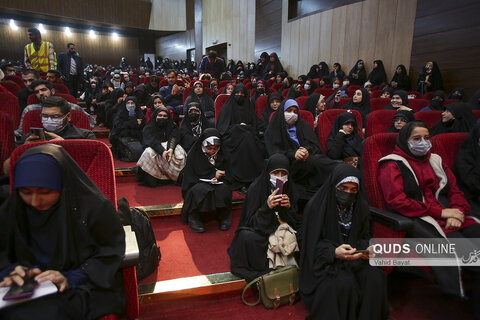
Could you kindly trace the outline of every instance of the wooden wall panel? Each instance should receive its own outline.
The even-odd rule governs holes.
[[[401,64],[409,65],[410,59],[413,35],[413,26],[415,19],[416,0],[367,0],[315,14],[288,22],[288,0],[282,0],[282,65],[288,66],[287,71],[294,77],[308,72],[312,64],[324,61],[331,67],[336,62],[341,63],[343,71],[348,72],[358,59],[364,59],[367,71],[371,71],[375,59],[383,60],[389,79],[393,74],[396,65]],[[308,48],[308,57],[296,54],[293,48]],[[318,41],[317,45],[311,42]]]
[[[194,29],[184,32],[178,33],[164,37],[159,38],[155,40],[156,46],[156,52],[157,56],[167,57],[171,59],[187,59],[186,51],[189,49],[195,48],[195,38]]]
[[[480,54],[480,21],[477,16],[480,11],[480,2],[476,0],[459,0],[454,2],[446,0],[437,1],[431,0],[423,0],[418,2],[416,14],[410,69],[410,76],[412,84],[416,84],[418,72],[422,69],[426,62],[432,60],[437,62],[442,73],[444,82],[444,90],[448,93],[456,87],[461,87],[465,88],[467,95],[471,97],[475,91],[480,88],[480,63],[478,58]]]
[[[82,57],[84,64],[89,64],[118,65],[122,57],[126,57],[127,62],[137,65],[139,54],[139,40],[135,37],[128,37],[120,36],[118,40],[114,41],[110,35],[97,35],[96,39],[91,39],[88,33],[82,32],[75,29],[71,29],[72,37],[67,37],[64,32],[50,29],[48,25],[44,25],[48,32],[43,35],[43,39],[53,43],[57,54],[65,52],[67,43],[72,42],[76,44],[76,49]],[[2,58],[23,60],[24,52],[24,47],[29,41],[27,35],[27,27],[19,27],[18,31],[13,31],[8,25],[0,24],[0,43],[5,44],[9,44],[0,46],[0,57]]]
[[[187,29],[186,22],[186,0],[152,0],[152,5],[150,17],[149,29],[155,30],[170,31],[184,31]]]
[[[203,48],[211,47],[214,39],[220,44],[225,42],[228,44],[227,51],[227,59],[242,60],[243,62],[254,61],[255,33],[255,0],[225,0],[221,1],[211,0],[203,0],[202,16],[203,22],[202,28]]]
[[[268,53],[275,52],[280,55],[281,47],[281,38],[282,34],[281,30],[282,22],[282,0],[256,0],[255,17],[255,58],[258,59],[263,51],[268,52]]]

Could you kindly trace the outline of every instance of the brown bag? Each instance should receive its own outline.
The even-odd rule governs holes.
[[[276,309],[280,306],[287,304],[293,305],[299,298],[299,292],[298,267],[294,265],[289,265],[270,272],[253,280],[244,286],[242,293],[242,300],[246,305],[253,306],[257,305],[261,300],[266,309]],[[246,290],[256,283],[259,293],[259,297],[257,301],[253,303],[247,302],[244,297]]]

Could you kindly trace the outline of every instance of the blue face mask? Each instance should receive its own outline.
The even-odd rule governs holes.
[[[423,139],[419,141],[412,141],[408,142],[410,151],[414,156],[425,156],[431,148],[432,144],[430,140],[425,140]]]
[[[135,114],[135,104],[133,103],[127,103],[126,106],[127,111],[128,109],[129,115],[130,116],[134,116]]]

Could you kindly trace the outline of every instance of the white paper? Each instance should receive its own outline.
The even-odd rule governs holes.
[[[28,298],[15,300],[4,301],[3,298],[10,288],[11,287],[0,287],[0,309],[5,307],[24,302],[41,297],[55,293],[58,291],[57,286],[48,280],[47,281],[39,283],[37,287],[35,288],[32,296]]]
[[[212,184],[223,184],[223,182],[215,180],[207,179],[198,179],[201,181],[206,182]]]

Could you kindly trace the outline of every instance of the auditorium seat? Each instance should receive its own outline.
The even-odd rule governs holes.
[[[390,104],[391,100],[390,98],[371,98],[370,101],[370,107],[372,112],[376,111],[377,110],[383,110],[386,105]]]
[[[278,91],[282,88],[283,84],[284,83],[276,83],[269,89],[276,89],[274,90]]]
[[[423,95],[423,99],[430,100],[432,96],[433,92],[427,92]]]
[[[459,150],[463,142],[468,135],[468,132],[463,132],[459,133],[450,133],[440,134],[435,136],[431,138],[432,146],[432,152],[440,155],[447,167],[451,169],[453,168],[453,165]]]
[[[383,91],[381,90],[373,90],[371,94],[370,93],[370,98],[379,98],[381,95]]]
[[[189,94],[193,88],[193,86],[191,86],[189,87],[184,89],[183,92],[183,102],[184,104]],[[212,96],[212,90],[210,88],[206,87],[204,87],[204,90],[206,90],[210,96],[211,98]]]
[[[331,95],[335,93],[335,89],[323,88],[319,88],[314,90],[314,93],[318,93],[326,97],[324,98],[326,99],[331,96]]]
[[[326,142],[331,131],[335,120],[338,115],[344,112],[348,112],[347,110],[339,109],[330,109],[325,111],[319,116],[318,123],[318,135],[320,144],[324,152],[326,151]],[[363,129],[361,115],[358,111],[354,110],[349,111],[354,114],[356,118],[359,129],[359,133],[362,138],[365,137],[361,131],[362,127]]]
[[[231,80],[223,80],[219,82],[219,87],[223,87],[227,84],[231,82]]]
[[[412,108],[416,113],[425,107],[426,107],[429,105],[429,101],[424,99],[410,99],[408,105],[408,107]]]
[[[183,80],[178,79],[176,82],[177,85],[185,88],[185,84]],[[209,86],[208,84],[207,87]]]
[[[15,128],[18,128],[20,120],[20,109],[17,97],[14,96],[8,93],[0,93],[0,111],[1,111],[9,115],[13,121]]]
[[[231,95],[223,94],[219,94],[215,100],[215,121],[216,121],[224,104],[230,96]]]
[[[31,127],[37,128],[41,128],[43,127],[40,114],[41,114],[41,109],[36,109],[38,110],[33,110],[29,111],[24,115],[22,125],[22,132],[25,134],[29,132]],[[70,113],[71,118],[70,123],[74,125],[75,127],[84,129],[91,130],[89,118],[84,112],[77,110],[71,110]]]
[[[168,86],[168,82],[167,79],[163,78],[164,79],[161,79],[159,84],[159,88],[161,88],[165,86]]]
[[[347,97],[344,98],[340,98],[339,104],[338,104],[337,108],[340,108],[341,107],[353,98]],[[327,106],[327,108],[332,108],[335,101],[333,98],[330,102],[330,106]]]
[[[366,132],[368,137],[381,133],[385,133],[390,127],[393,123],[393,118],[396,113],[396,110],[377,110],[370,113],[367,118],[367,125]]]
[[[0,112],[0,142],[1,140],[0,148],[1,146],[0,155],[0,175],[4,174],[3,171],[3,163],[10,155],[13,150],[14,146],[14,128],[13,121],[9,115],[3,112]]]
[[[247,90],[250,90],[252,87],[252,83],[250,82],[248,82],[245,86]]]
[[[263,112],[267,106],[268,96],[260,96],[256,101],[255,107],[256,111],[257,121]]]
[[[18,92],[22,89],[18,84],[12,81],[8,80],[6,81],[1,81],[0,84],[13,94],[16,96],[18,96]]]
[[[60,83],[52,83],[52,86],[56,89],[54,90],[58,93],[66,94],[69,94],[69,89],[64,84]]]
[[[30,148],[45,143],[54,143],[63,147],[77,163],[81,168],[113,204],[117,210],[117,200],[114,167],[112,154],[108,146],[102,142],[94,140],[62,140],[51,142],[37,142],[23,145],[16,148],[11,155],[10,166],[10,185],[13,185],[12,181],[14,167],[16,162],[23,152]],[[132,263],[123,261],[121,267],[122,267],[126,299],[127,316],[131,319],[135,319],[139,317],[139,308],[137,282],[135,269],[136,261]],[[112,314],[108,319],[115,319]]]
[[[425,122],[426,122],[430,129],[436,122],[438,122],[442,117],[442,112],[440,111],[419,111],[421,112],[416,112],[414,115],[416,120],[421,120]]]
[[[410,91],[406,93],[409,95],[410,97],[410,95],[414,95],[415,97],[415,99],[422,99],[422,94],[421,96],[420,92],[414,91]]]
[[[358,89],[362,88],[362,86],[358,85],[350,85],[347,89],[347,95],[348,93],[349,97],[352,97],[353,96],[355,91]]]
[[[273,84],[274,80],[270,79],[268,79],[267,82],[267,86],[269,87]]]
[[[304,105],[305,105],[306,101],[308,98],[308,96],[303,96],[299,97],[295,99],[297,102],[299,106],[299,109],[303,109]]]
[[[480,117],[480,110],[472,110],[472,112],[476,119],[479,119]]]
[[[444,107],[445,106],[452,103],[459,102],[457,99],[445,99],[445,101],[443,103]]]
[[[63,98],[67,101],[73,104],[78,104],[77,100],[72,96],[69,94],[65,94],[56,92],[55,95]],[[39,102],[35,94],[31,94],[30,96],[29,94],[27,101],[27,105],[35,104],[39,104]]]
[[[286,88],[288,89],[284,89],[282,92],[282,96],[285,100],[287,95],[287,94],[290,89],[291,88]],[[301,88],[302,95],[304,96],[308,96],[308,92],[305,89]]]
[[[243,83],[246,87],[247,84],[251,82],[250,79],[246,78],[248,79],[245,79],[244,78]]]
[[[23,82],[22,77],[20,76],[14,75],[16,76],[9,75],[5,75],[4,79],[2,80],[7,81],[12,81],[19,85],[21,87],[19,88],[24,88],[25,86]]]
[[[304,110],[299,110],[299,116],[307,122],[312,128],[312,130],[315,130],[314,125],[314,119],[312,113],[308,111]]]

